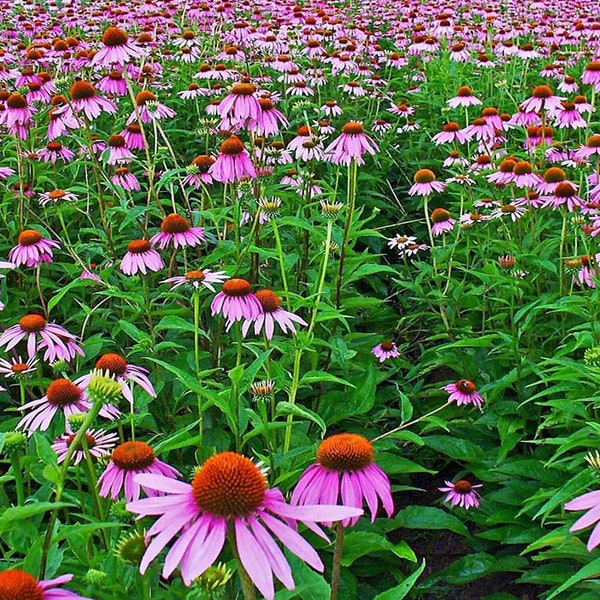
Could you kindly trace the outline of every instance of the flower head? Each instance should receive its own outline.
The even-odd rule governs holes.
[[[175,248],[189,246],[195,246],[204,241],[204,227],[192,227],[187,218],[172,212],[164,218],[161,224],[161,231],[153,236],[150,240],[151,244],[156,244],[161,250],[172,244]]]
[[[92,57],[91,64],[109,67],[115,64],[122,65],[132,59],[141,58],[144,54],[144,50],[136,45],[134,42],[130,42],[127,33],[117,27],[111,26],[106,29],[102,36],[102,48]]]
[[[134,476],[140,474],[149,474],[158,475],[168,478],[175,478],[181,475],[177,470],[156,458],[155,454],[151,446],[141,441],[129,441],[119,445],[113,450],[109,464],[98,480],[100,488],[99,494],[103,497],[110,497],[115,501],[123,490],[126,501],[139,500],[142,488],[151,497],[161,495],[151,488],[147,489],[136,481]]]
[[[372,353],[379,359],[380,363],[382,363],[389,358],[394,358],[399,356],[400,354],[396,344],[392,341],[388,340],[385,340],[379,344],[372,349]]]
[[[227,329],[231,327],[233,323],[243,318],[249,321],[254,321],[263,311],[261,303],[252,292],[251,284],[246,280],[239,278],[233,278],[224,282],[221,292],[216,295],[211,304],[211,311],[212,315],[221,314],[228,320]]]
[[[27,572],[17,569],[8,569],[0,572],[0,598],[3,600],[91,600],[69,591],[58,589],[61,585],[72,580],[73,575],[68,574],[49,580],[45,580],[39,581]]]
[[[148,270],[155,272],[165,267],[159,253],[153,249],[150,243],[147,240],[139,239],[130,242],[127,247],[127,251],[122,260],[120,266],[121,271],[127,275],[134,275],[139,272],[146,274]]]
[[[369,137],[365,134],[364,129],[362,124],[358,122],[348,122],[343,127],[342,134],[325,149],[325,155],[329,156],[331,161],[335,164],[349,165],[355,159],[358,165],[364,165],[364,160],[362,157],[365,152],[374,155],[379,149],[378,145]]]
[[[414,185],[409,190],[409,195],[418,195],[425,196],[435,192],[442,192],[445,188],[444,184],[435,180],[436,178],[434,173],[429,169],[418,169],[414,176]]]
[[[470,508],[479,506],[479,494],[474,490],[477,488],[481,488],[482,484],[473,485],[468,481],[464,480],[460,480],[454,483],[445,480],[446,487],[440,487],[438,491],[447,492],[447,494],[444,499],[444,502],[450,502],[452,507],[458,505],[468,510]]]
[[[223,271],[214,272],[209,269],[199,269],[186,272],[185,275],[172,277],[162,281],[161,283],[171,283],[171,290],[188,285],[198,291],[202,286],[213,292],[217,292],[213,286],[216,283],[220,284],[230,277]]]
[[[242,327],[242,332],[245,337],[252,323],[254,323],[254,331],[255,335],[259,335],[260,331],[264,328],[267,339],[272,339],[276,322],[285,334],[289,331],[293,335],[296,331],[294,323],[306,326],[307,324],[302,318],[280,307],[280,298],[272,291],[267,289],[256,291],[255,296],[261,307],[261,311],[255,318],[246,320]]]
[[[232,135],[221,143],[219,155],[214,163],[208,168],[208,173],[216,180],[222,183],[231,183],[242,180],[243,178],[248,177],[253,179],[257,177],[257,173],[248,153],[245,149],[242,141],[236,136]]]
[[[374,462],[375,455],[371,443],[364,437],[356,434],[344,433],[327,437],[317,448],[316,463],[308,467],[301,477],[292,494],[291,504],[317,504],[323,502],[337,502],[341,499],[342,505],[360,507],[366,502],[371,512],[371,521],[375,520],[378,511],[380,499],[388,516],[392,515],[394,509],[389,479],[383,471]],[[358,521],[357,517],[342,520],[343,526],[354,525]]]
[[[215,563],[225,543],[228,528],[236,534],[230,538],[235,545],[239,559],[252,581],[267,600],[273,600],[275,592],[273,574],[289,589],[295,588],[291,569],[275,538],[302,560],[319,571],[323,571],[323,565],[317,553],[296,530],[296,522],[303,522],[318,534],[323,535],[316,522],[356,518],[362,513],[359,509],[326,505],[306,506],[289,506],[277,488],[268,489],[263,471],[248,458],[233,452],[222,452],[211,457],[199,468],[190,484],[154,475],[138,475],[135,479],[138,484],[166,495],[159,498],[150,498],[128,503],[127,508],[141,517],[150,515],[161,516],[148,531],[148,538],[152,539],[141,562],[140,569],[143,574],[148,566],[179,532],[179,537],[169,548],[161,575],[168,577],[179,566],[184,583],[189,585]]]
[[[472,404],[481,409],[484,401],[481,395],[476,391],[476,387],[474,383],[467,379],[461,379],[456,382],[445,386],[440,389],[449,392],[448,403],[456,401],[458,406],[465,404]]]
[[[60,244],[53,240],[44,238],[37,230],[33,229],[22,230],[18,237],[18,243],[9,252],[8,257],[9,261],[13,262],[17,267],[23,265],[30,267],[34,267],[44,263],[52,262],[53,254],[52,248],[59,248]]]
[[[108,455],[118,440],[118,435],[111,433],[89,429],[85,434],[86,444],[92,457],[98,458]],[[57,438],[51,447],[57,453],[57,459],[59,464],[63,462],[77,434],[68,432]],[[75,450],[71,456],[72,464],[78,464],[85,459],[85,453],[81,444]]]

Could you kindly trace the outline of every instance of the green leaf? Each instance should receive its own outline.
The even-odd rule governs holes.
[[[597,558],[583,567],[550,594],[546,600],[550,600],[582,580],[590,578],[597,578],[600,574],[600,558]]]
[[[384,536],[373,532],[359,531],[361,532],[351,532],[345,536],[344,540],[343,555],[341,561],[342,566],[350,566],[360,557],[376,552],[391,552],[402,558],[406,558],[416,563],[416,557],[414,553],[406,543],[402,542],[396,545]]]
[[[323,371],[308,371],[301,377],[299,385],[301,386],[306,385],[310,385],[314,383],[325,382],[330,382],[337,383],[341,384],[345,386],[354,387],[351,383],[343,379],[330,374]]]
[[[71,506],[71,504],[63,502],[38,502],[40,503],[30,504],[24,506],[10,507],[3,511],[0,517],[0,534],[5,532],[11,529],[15,522],[22,520],[29,519],[34,516],[50,510]]]
[[[295,599],[306,600],[329,600],[331,592],[330,586],[322,576],[309,567],[301,560],[295,556],[288,553],[287,558],[294,574],[295,588],[292,590],[281,590],[276,593],[274,600],[291,600]]]
[[[94,281],[83,279],[75,279],[69,283],[65,286],[60,289],[56,294],[52,296],[48,302],[48,308],[47,306],[48,313],[57,305],[61,302],[65,295],[73,289],[94,285]]]
[[[470,536],[470,533],[464,523],[454,516],[439,508],[422,506],[409,506],[399,511],[393,521],[399,527],[414,529],[449,530],[461,535]]]
[[[439,435],[421,437],[425,445],[441,453],[454,459],[470,462],[475,462],[484,459],[484,453],[479,446],[469,440],[456,438],[451,436]]]
[[[399,585],[382,593],[377,595],[373,600],[402,600],[414,586],[417,580],[423,572],[425,568],[425,559],[417,570],[408,577]]]
[[[326,434],[327,426],[321,417],[313,411],[309,409],[286,401],[282,401],[277,404],[276,411],[276,415],[291,415],[298,416],[311,421],[318,425],[322,431],[323,435]]]

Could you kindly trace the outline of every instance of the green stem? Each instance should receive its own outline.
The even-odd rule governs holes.
[[[20,455],[16,452],[11,455],[10,459],[13,471],[17,495],[17,506],[23,506],[25,498],[20,457]]]
[[[341,570],[341,562],[345,532],[345,528],[340,520],[335,525],[336,537],[334,550],[332,574],[330,600],[337,600]]]
[[[278,255],[281,276],[285,292],[287,310],[291,311],[290,299],[288,285],[287,280],[285,263],[283,250],[275,216],[271,216],[271,222],[275,238]]]
[[[317,290],[311,319],[308,330],[308,334],[312,333],[313,329],[315,325],[321,298],[324,287],[331,247],[333,224],[333,220],[327,220],[327,227],[325,244],[323,261]]]
[[[447,404],[442,405],[426,414],[421,416],[414,420],[403,424],[391,430],[372,439],[370,443],[374,443],[383,439],[391,435],[407,428],[418,423],[423,420],[432,416],[437,413],[441,411],[448,406],[448,402]]]
[[[197,381],[200,381],[200,357],[199,334],[200,312],[200,294],[196,289],[193,293],[193,309],[194,331],[194,358],[195,372]],[[202,398],[201,394],[197,392],[198,420],[198,424],[200,441],[198,445],[202,446],[203,430],[203,421]]]

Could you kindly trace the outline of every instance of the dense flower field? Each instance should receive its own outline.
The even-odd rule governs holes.
[[[596,2],[433,2],[374,0],[279,2],[132,1],[122,2],[1,2],[0,7],[0,310],[0,600],[139,599],[384,600],[458,598],[467,585],[482,581],[470,597],[511,600],[524,590],[542,599],[592,600],[600,591],[600,341],[599,304],[600,122],[595,104],[600,87],[600,21]],[[454,545],[458,552],[443,565],[434,566],[423,546]]]

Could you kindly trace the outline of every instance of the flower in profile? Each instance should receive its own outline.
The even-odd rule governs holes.
[[[316,452],[316,463],[308,467],[302,475],[292,494],[291,503],[295,505],[329,503],[341,501],[343,506],[360,508],[365,501],[371,513],[371,521],[374,522],[378,511],[380,499],[388,516],[392,515],[394,508],[389,479],[382,469],[374,463],[375,454],[372,445],[364,436],[348,433],[343,433],[330,436],[321,442]],[[358,517],[350,517],[341,521],[344,527],[357,524]]]
[[[138,180],[134,174],[130,172],[129,168],[120,166],[115,169],[115,175],[111,179],[111,183],[123,187],[123,189],[130,192],[133,191],[141,191],[141,186]]]
[[[448,492],[444,499],[444,502],[450,502],[452,507],[459,505],[467,510],[471,508],[477,508],[479,505],[480,494],[474,490],[477,488],[481,488],[482,484],[473,485],[468,481],[464,480],[460,480],[454,483],[445,480],[446,487],[437,488],[443,492]]]
[[[156,244],[161,250],[172,244],[175,248],[189,246],[196,246],[204,241],[204,227],[191,227],[188,219],[175,213],[171,213],[164,218],[161,224],[161,231],[153,236],[150,240],[151,244]]]
[[[59,158],[65,163],[69,162],[74,158],[75,154],[68,148],[62,145],[62,143],[56,141],[52,141],[47,144],[45,148],[40,149],[37,153],[37,157],[45,162],[51,162],[54,166]]]
[[[121,262],[120,267],[121,271],[127,275],[134,275],[140,272],[145,275],[148,270],[156,272],[165,266],[158,252],[152,248],[151,244],[147,240],[139,239],[130,242],[127,247],[127,251]]]
[[[61,410],[66,418],[75,413],[87,412],[91,406],[82,389],[68,379],[60,378],[51,382],[47,389],[44,397],[25,404],[20,409],[26,413],[17,425],[17,429],[23,429],[30,435],[37,431],[44,431],[48,429],[53,418]],[[99,415],[112,420],[121,413],[114,406],[106,404],[100,410]]]
[[[106,163],[110,165],[130,163],[135,156],[126,146],[126,139],[121,135],[115,134],[110,136],[107,142],[108,148],[108,155],[106,158]]]
[[[359,166],[364,164],[363,154],[366,152],[372,155],[379,151],[378,145],[369,137],[365,133],[362,123],[352,121],[345,124],[342,129],[342,134],[327,147],[324,152],[334,164],[349,165],[353,159]]]
[[[208,172],[211,166],[215,163],[215,159],[208,155],[200,155],[193,159],[191,164],[186,169],[187,174],[182,183],[183,186],[193,186],[199,190],[203,184],[208,185],[213,183],[213,176]]]
[[[98,95],[93,85],[88,82],[81,80],[77,80],[70,88],[71,105],[74,111],[78,113],[83,112],[87,118],[91,121],[99,117],[102,112],[113,114],[117,111],[117,107],[115,103]]]
[[[136,480],[139,484],[166,495],[159,498],[150,498],[128,503],[127,509],[141,516],[161,516],[148,531],[148,538],[152,539],[141,562],[140,570],[143,574],[149,565],[177,534],[182,533],[168,550],[162,572],[163,577],[168,577],[179,567],[184,583],[188,585],[203,574],[218,559],[230,528],[235,534],[229,538],[235,545],[239,559],[251,580],[267,600],[273,600],[275,594],[273,574],[289,589],[295,588],[291,568],[277,543],[275,537],[291,552],[317,570],[322,572],[324,567],[316,551],[296,530],[296,522],[303,522],[313,531],[322,534],[317,522],[357,518],[363,512],[355,508],[325,505],[303,506],[289,506],[278,488],[268,489],[264,472],[247,457],[233,452],[222,452],[211,457],[197,470],[191,484],[153,475],[137,475]]]
[[[138,385],[152,397],[156,397],[156,393],[150,380],[147,375],[149,372],[146,368],[131,364],[121,355],[117,353],[111,352],[100,355],[95,364],[95,369],[105,372],[119,384],[123,397],[133,405],[134,400],[133,391],[131,386],[132,382]],[[77,379],[74,382],[83,388],[87,388],[94,375],[94,371]]]
[[[461,379],[454,383],[450,384],[440,388],[450,394],[448,398],[449,403],[456,401],[457,405],[460,406],[464,404],[472,404],[481,409],[483,405],[484,401],[481,395],[476,390],[476,386],[471,380],[465,379]]]
[[[0,599],[6,600],[92,600],[67,590],[57,588],[61,585],[70,581],[74,576],[70,574],[66,574],[50,580],[45,580],[39,581],[27,572],[17,569],[9,569],[0,572]]]
[[[126,122],[127,127],[137,121],[138,114],[141,121],[146,124],[151,123],[154,119],[158,120],[172,117],[176,114],[174,110],[158,102],[155,94],[149,90],[143,90],[136,95],[136,110],[133,111]]]
[[[161,281],[161,283],[172,283],[170,290],[174,290],[182,286],[187,285],[192,286],[195,290],[199,290],[201,286],[206,288],[215,293],[216,291],[212,284],[218,283],[219,285],[229,278],[225,271],[220,271],[214,272],[209,269],[203,269],[201,270],[193,270],[186,272],[184,276],[177,276]]]
[[[102,36],[102,47],[93,57],[91,61],[91,65],[97,65],[109,67],[116,64],[122,65],[131,60],[140,58],[144,56],[144,50],[136,45],[134,42],[130,42],[127,33],[117,27],[111,26],[106,29]]]
[[[414,176],[414,183],[409,190],[409,196],[418,195],[425,196],[435,192],[443,192],[445,188],[445,184],[436,181],[435,173],[428,169],[418,169]]]
[[[222,291],[216,295],[211,304],[211,315],[221,314],[228,320],[227,329],[230,329],[233,323],[242,319],[249,321],[254,321],[262,312],[262,305],[252,292],[251,284],[247,281],[241,278],[232,278],[223,283]]]
[[[109,454],[118,441],[118,435],[113,433],[88,429],[85,434],[86,444],[89,450],[90,455],[96,458],[100,458]],[[75,438],[78,433],[67,432],[57,438],[51,447],[57,455],[57,460],[59,464],[64,461]],[[85,453],[81,444],[74,450],[70,459],[74,465],[78,464],[85,459]]]
[[[38,201],[41,206],[45,206],[51,203],[68,202],[74,202],[78,200],[77,195],[71,192],[65,190],[59,189],[55,189],[48,192],[42,193],[37,197]]]
[[[51,239],[45,238],[36,230],[32,229],[28,229],[21,232],[18,237],[18,243],[9,251],[8,258],[16,267],[23,265],[30,267],[35,267],[43,263],[52,262],[53,254],[52,248],[60,248],[60,243]]]
[[[473,93],[471,88],[467,86],[462,86],[457,90],[457,94],[455,97],[448,100],[447,103],[451,108],[474,106],[475,105],[481,105],[482,101],[475,97]]]
[[[63,327],[52,323],[48,323],[43,316],[31,313],[21,318],[18,324],[7,328],[0,336],[0,347],[4,346],[6,351],[10,350],[27,337],[27,348],[29,358],[35,357],[37,351],[45,348],[43,359],[48,362],[52,362],[58,359],[67,360],[74,358],[76,354],[84,355],[83,351],[75,342],[76,336],[70,333]]]
[[[135,480],[135,476],[141,474],[158,475],[165,478],[174,479],[182,475],[176,469],[156,458],[154,451],[149,444],[141,441],[129,441],[119,445],[113,450],[109,464],[99,478],[97,483],[100,487],[99,495],[103,497],[110,496],[112,500],[117,500],[119,494],[123,491],[125,499],[128,501],[139,500],[142,488],[150,498],[161,494],[152,488],[141,485]]]
[[[218,111],[221,118],[219,129],[224,130],[228,130],[236,128],[246,128],[251,129],[253,125],[257,123],[261,112],[261,108],[258,100],[254,95],[257,90],[256,86],[251,83],[243,82],[235,84],[232,88],[231,93],[224,98],[220,103],[218,107]]]
[[[252,323],[254,323],[254,334],[258,336],[263,328],[266,336],[269,341],[273,337],[275,322],[279,325],[284,333],[296,333],[294,323],[306,326],[307,324],[302,318],[280,307],[280,298],[272,291],[268,289],[264,289],[256,292],[254,295],[261,307],[261,312],[254,318],[246,320],[242,327],[242,332],[245,337]]]
[[[236,136],[232,135],[221,143],[219,155],[214,163],[209,168],[208,173],[216,180],[222,183],[233,183],[247,177],[254,179],[257,175],[255,168],[241,140]]]
[[[530,98],[519,105],[523,112],[534,112],[538,113],[543,110],[550,111],[555,111],[562,108],[561,102],[565,99],[560,97],[555,96],[551,88],[546,85],[540,85],[535,87]]]
[[[445,209],[441,208],[436,208],[431,212],[432,230],[432,236],[438,236],[452,230],[457,220],[451,218],[450,212]]]
[[[384,340],[384,341],[374,347],[371,352],[378,358],[380,363],[382,363],[389,358],[394,358],[399,356],[400,354],[396,344],[392,341],[388,340]]]
[[[596,61],[592,61],[587,64],[582,75],[581,79],[582,83],[587,84],[597,85],[600,81],[600,62]]]
[[[25,361],[19,356],[14,356],[7,360],[0,357],[0,375],[3,375],[7,378],[24,376],[35,371],[35,367],[38,361],[36,357],[30,357]]]
[[[9,134],[23,140],[27,139],[28,131],[32,124],[32,116],[36,111],[34,107],[29,104],[26,97],[18,93],[14,93],[9,95],[4,104],[4,110],[0,112],[0,125],[6,126]]]

